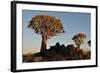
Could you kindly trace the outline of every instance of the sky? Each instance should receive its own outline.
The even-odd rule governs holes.
[[[55,45],[58,41],[62,46],[63,43],[66,47],[69,44],[73,43],[72,38],[75,34],[82,32],[86,34],[87,38],[87,41],[90,40],[91,37],[90,34],[91,36],[90,32],[91,28],[90,30],[91,25],[90,27],[91,23],[91,14],[89,13],[84,13],[80,12],[82,13],[76,12],[61,12],[49,11],[45,11],[29,10],[23,10],[22,13],[22,27],[23,35],[22,39],[23,43],[22,42],[23,46],[23,50],[24,54],[26,52],[36,52],[40,51],[42,39],[41,40],[41,35],[35,33],[34,30],[33,30],[29,28],[28,29],[29,22],[32,18],[33,17],[37,15],[46,15],[53,16],[60,19],[62,24],[63,24],[64,29],[65,33],[59,33],[58,36],[55,36],[48,40],[47,47],[48,49],[51,46]]]

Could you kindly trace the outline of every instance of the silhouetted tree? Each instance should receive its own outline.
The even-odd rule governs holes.
[[[42,37],[41,51],[42,52],[44,52],[46,49],[47,40],[59,33],[63,33],[64,32],[62,24],[60,20],[60,19],[57,18],[52,16],[44,15],[36,15],[36,16],[32,18],[28,26],[29,27],[35,30],[36,33],[41,35]]]
[[[55,46],[60,47],[60,43],[58,41]]]
[[[73,39],[78,48],[80,48],[80,45],[83,44],[85,39],[86,39],[86,35],[83,33],[79,33],[75,35],[74,35],[72,39],[72,41]]]
[[[90,40],[87,42],[90,47],[91,45],[91,40]]]

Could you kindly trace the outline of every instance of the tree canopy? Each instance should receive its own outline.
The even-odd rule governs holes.
[[[73,40],[75,41],[75,44],[79,46],[84,43],[84,39],[86,39],[86,35],[83,33],[79,33],[75,35],[74,35],[72,39]]]
[[[36,33],[41,35],[47,39],[48,39],[54,36],[58,33],[60,33],[64,32],[62,24],[60,20],[61,19],[56,18],[56,17],[45,15],[36,15],[36,16],[31,19],[33,20],[31,20],[29,25],[27,26],[30,27],[35,30]]]

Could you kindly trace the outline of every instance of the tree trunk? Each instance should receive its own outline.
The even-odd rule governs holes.
[[[77,45],[77,49],[75,50],[79,51],[80,49],[80,45]]]
[[[43,52],[46,51],[47,47],[47,39],[45,39],[42,35],[42,40],[41,47],[41,51],[39,52]]]

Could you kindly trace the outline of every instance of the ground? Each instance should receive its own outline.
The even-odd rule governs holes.
[[[65,48],[65,45],[61,45],[58,43],[54,46],[52,46],[48,49],[43,52],[40,52],[33,54],[32,53],[23,55],[23,61],[24,63],[29,62],[37,62],[52,61],[60,61],[75,60],[84,60],[92,58],[91,57],[91,52],[89,51],[85,53],[79,48],[75,47],[74,46],[73,44],[67,45]]]

